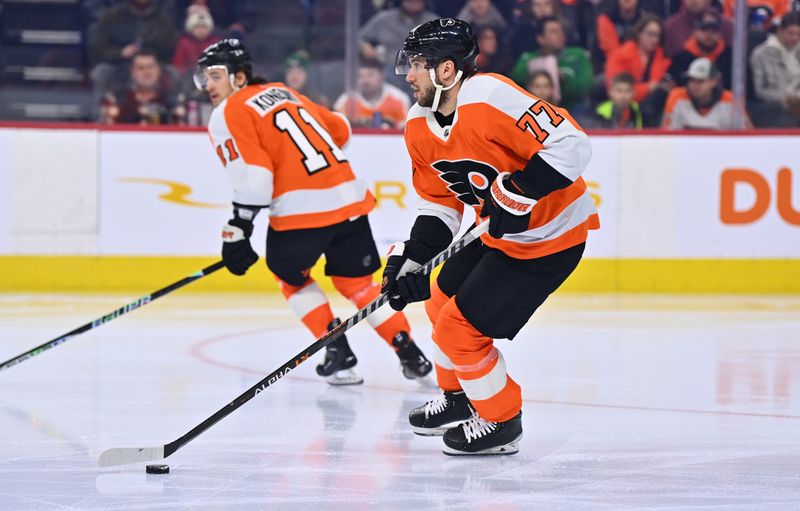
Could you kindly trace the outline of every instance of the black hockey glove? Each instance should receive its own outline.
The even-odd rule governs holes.
[[[500,238],[504,235],[522,232],[528,230],[531,216],[531,210],[537,201],[532,198],[525,196],[521,186],[515,184],[512,173],[504,172],[499,174],[491,186],[480,214],[481,217],[489,217],[489,228],[488,233],[495,238]]]
[[[253,249],[249,239],[253,230],[253,219],[257,211],[241,208],[234,205],[234,217],[223,227],[222,234],[223,243],[222,250],[222,258],[226,267],[232,274],[240,276],[244,275],[250,267],[258,261],[259,257]]]
[[[392,309],[399,311],[403,310],[408,303],[417,302],[426,300],[431,297],[429,275],[411,273],[421,266],[419,250],[418,242],[414,240],[395,243],[389,251],[386,267],[383,272],[381,292],[389,294],[389,303]]]

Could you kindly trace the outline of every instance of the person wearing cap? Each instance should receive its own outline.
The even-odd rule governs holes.
[[[536,37],[539,48],[534,51],[523,53],[518,59],[509,76],[519,85],[523,88],[531,72],[542,67],[542,59],[553,58],[557,59],[559,85],[561,96],[562,106],[574,112],[588,111],[588,98],[594,81],[589,53],[585,49],[575,46],[567,46],[566,32],[562,21],[555,17],[546,17],[541,19],[537,28]]]
[[[723,88],[731,89],[732,51],[724,42],[721,31],[722,21],[721,15],[713,9],[708,9],[696,22],[694,34],[685,43],[682,50],[672,57],[672,63],[668,72],[681,87],[686,85],[686,73],[691,63],[697,58],[706,57],[714,63],[721,74]]]
[[[720,72],[712,61],[704,56],[692,62],[686,74],[687,83],[685,87],[675,87],[668,96],[664,114],[663,128],[673,130],[695,129],[716,130],[732,130],[740,128],[736,125],[735,106],[732,93],[722,88]],[[745,113],[745,128],[752,127]]]
[[[358,68],[355,94],[351,95],[345,91],[337,100],[334,105],[333,110],[346,114],[354,127],[361,127],[383,129],[402,129],[405,124],[406,115],[410,107],[409,97],[400,89],[384,81],[384,64],[376,59],[362,59]]]
[[[800,13],[794,12],[785,15],[776,33],[768,37],[766,41],[753,50],[750,59],[755,95],[760,104],[754,106],[754,116],[759,126],[780,126],[784,127],[797,126],[800,121]]]
[[[671,56],[676,54],[681,51],[685,43],[693,34],[695,30],[697,21],[711,8],[711,0],[682,0],[682,6],[679,12],[665,20],[664,24],[665,32],[664,46],[667,54]],[[733,27],[732,22],[725,18],[720,18],[720,29],[723,39],[726,45],[731,45],[733,34]]]
[[[222,39],[214,33],[214,21],[207,7],[202,5],[191,5],[187,10],[187,14],[184,26],[185,32],[178,41],[172,61],[172,65],[181,76],[194,67],[198,58],[205,48]]]
[[[310,55],[304,50],[299,50],[288,56],[285,62],[284,80],[286,84],[309,98],[315,103],[330,108],[330,103],[328,97],[321,93],[310,85],[309,75]]]

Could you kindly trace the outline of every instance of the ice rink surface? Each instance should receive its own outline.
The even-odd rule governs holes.
[[[513,342],[499,341],[511,374],[524,388],[524,438],[518,456],[449,458],[440,452],[441,439],[413,436],[407,425],[408,410],[437,395],[435,390],[402,379],[395,356],[365,323],[348,333],[366,383],[359,387],[332,388],[313,372],[317,359],[304,364],[167,459],[170,475],[146,475],[143,465],[98,469],[95,457],[107,447],[159,446],[178,438],[313,341],[280,298],[272,295],[190,295],[175,293],[0,373],[0,510],[187,510],[312,509],[380,510],[683,509],[800,510],[800,297],[724,296],[559,295],[552,298]],[[0,360],[5,360],[131,301],[135,296],[0,295]],[[422,349],[430,346],[430,328],[420,306],[412,306],[409,314]],[[335,310],[344,317],[354,310],[341,300],[334,300]]]

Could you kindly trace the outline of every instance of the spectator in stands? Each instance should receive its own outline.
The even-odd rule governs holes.
[[[474,26],[487,26],[492,27],[497,30],[502,30],[507,26],[507,22],[497,8],[493,5],[491,0],[467,0],[466,4],[456,17]]]
[[[753,116],[758,126],[778,126],[782,127],[797,126],[800,121],[800,13],[792,12],[785,15],[775,34],[769,36],[765,42],[755,48],[750,57],[750,65],[752,70],[755,95],[761,104],[754,106]]]
[[[145,49],[138,52],[132,59],[130,65],[130,85],[115,93],[109,92],[105,94],[101,108],[101,122],[109,124],[134,124],[147,125],[170,124],[175,122],[175,100],[172,96],[172,83],[168,74],[164,73],[155,53]]]
[[[298,50],[292,54],[286,59],[285,64],[284,82],[290,87],[296,90],[318,104],[328,108],[330,104],[328,97],[321,93],[311,86],[309,79],[309,73],[308,69],[310,61],[310,55],[304,50]]]
[[[400,89],[384,81],[383,64],[376,59],[362,59],[359,65],[357,77],[357,90],[351,98],[346,92],[341,95],[334,104],[334,110],[345,114],[350,120],[353,127],[362,127],[384,129],[399,129],[403,128],[410,105],[409,97]]]
[[[439,18],[436,14],[426,10],[426,0],[400,0],[399,7],[388,9],[377,13],[361,28],[359,34],[361,42],[361,55],[366,58],[379,60],[386,63],[385,73],[388,80],[401,87],[406,87],[404,79],[395,75],[394,70],[394,63],[396,52],[401,48],[406,37],[411,30],[422,23]]]
[[[252,8],[250,2],[239,0],[162,0],[162,5],[171,6],[170,15],[178,20],[185,16],[191,6],[196,5],[207,8],[216,25],[223,36],[244,40],[253,23],[252,17],[249,12]]]
[[[720,72],[712,61],[704,56],[692,62],[687,72],[687,87],[676,87],[669,94],[664,113],[663,128],[673,130],[696,129],[719,130],[732,130],[737,129],[735,115],[735,106],[732,93],[722,88]],[[749,120],[745,115],[745,128],[751,128]]]
[[[692,35],[700,18],[711,8],[711,0],[682,0],[682,6],[679,12],[667,18],[664,24],[665,33],[664,46],[668,55],[674,55],[680,52],[686,42]],[[731,22],[725,18],[721,18],[721,31],[725,44],[730,46],[733,34],[733,26]]]
[[[635,81],[631,73],[623,72],[613,77],[608,92],[609,99],[598,105],[587,127],[602,129],[643,129],[643,117],[639,105],[634,99],[634,87]]]
[[[612,78],[626,71],[635,78],[634,99],[641,105],[646,126],[657,126],[659,121],[666,95],[674,85],[667,71],[670,65],[670,60],[665,54],[661,44],[663,33],[662,22],[656,17],[646,13],[633,29],[632,39],[624,43],[611,53],[605,65],[605,76],[607,88],[610,88]]]
[[[512,70],[511,77],[519,84],[524,87],[529,75],[533,70],[541,67],[538,59],[549,57],[556,57],[559,73],[559,85],[561,93],[562,106],[574,112],[579,112],[581,108],[588,109],[588,97],[593,81],[593,75],[592,68],[587,51],[582,48],[565,46],[566,37],[562,23],[557,17],[543,18],[537,28],[536,36],[539,50],[522,54]]]
[[[95,26],[91,28],[89,39],[89,53],[94,67],[91,74],[96,91],[101,94],[125,79],[127,68],[132,58],[145,47],[154,52],[160,62],[170,62],[175,45],[176,31],[172,20],[161,7],[155,4],[153,0],[128,0],[108,8],[101,16]]]
[[[205,48],[222,39],[214,33],[214,21],[207,7],[194,4],[188,7],[184,26],[185,32],[178,41],[172,61],[172,65],[179,74],[183,75],[190,71],[194,71],[198,58]]]
[[[698,19],[694,33],[686,42],[682,50],[673,56],[669,72],[678,85],[686,86],[686,73],[691,63],[697,58],[705,57],[712,61],[721,74],[722,86],[727,89],[731,89],[732,52],[724,43],[721,33],[721,16],[716,10],[709,10]]]
[[[638,0],[615,0],[610,3],[610,8],[605,12],[600,13],[596,20],[596,32],[597,44],[600,51],[595,54],[596,62],[601,63],[606,61],[609,54],[627,40],[632,29],[643,13]]]
[[[524,11],[513,21],[511,43],[513,55],[518,56],[526,52],[537,50],[538,46],[535,35],[542,19],[553,17],[561,19],[567,35],[567,45],[573,45],[577,42],[577,38],[573,37],[574,31],[572,24],[562,17],[560,10],[560,4],[558,0],[524,0]]]
[[[789,0],[746,0],[746,4],[749,16],[748,17],[751,24],[751,29],[761,29],[778,25],[781,20],[791,8]],[[731,20],[735,17],[736,0],[722,0],[724,15]],[[762,27],[758,26],[760,20]]]
[[[525,89],[535,96],[557,107],[560,101],[554,79],[549,72],[543,69],[532,71],[525,85]]]
[[[506,75],[514,64],[504,38],[500,36],[495,28],[490,26],[478,26],[476,30],[480,51],[476,61],[479,72],[491,72]]]

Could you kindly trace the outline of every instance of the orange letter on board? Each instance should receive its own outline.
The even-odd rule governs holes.
[[[751,169],[735,168],[722,171],[720,189],[720,219],[725,224],[745,224],[755,222],[765,214],[769,206],[771,194],[769,184],[761,174]],[[735,192],[737,183],[749,184],[755,192],[756,200],[752,207],[746,210],[735,210]]]
[[[800,226],[800,212],[792,206],[792,173],[789,168],[784,167],[778,171],[777,188],[777,208],[780,215],[786,222],[793,225]]]

